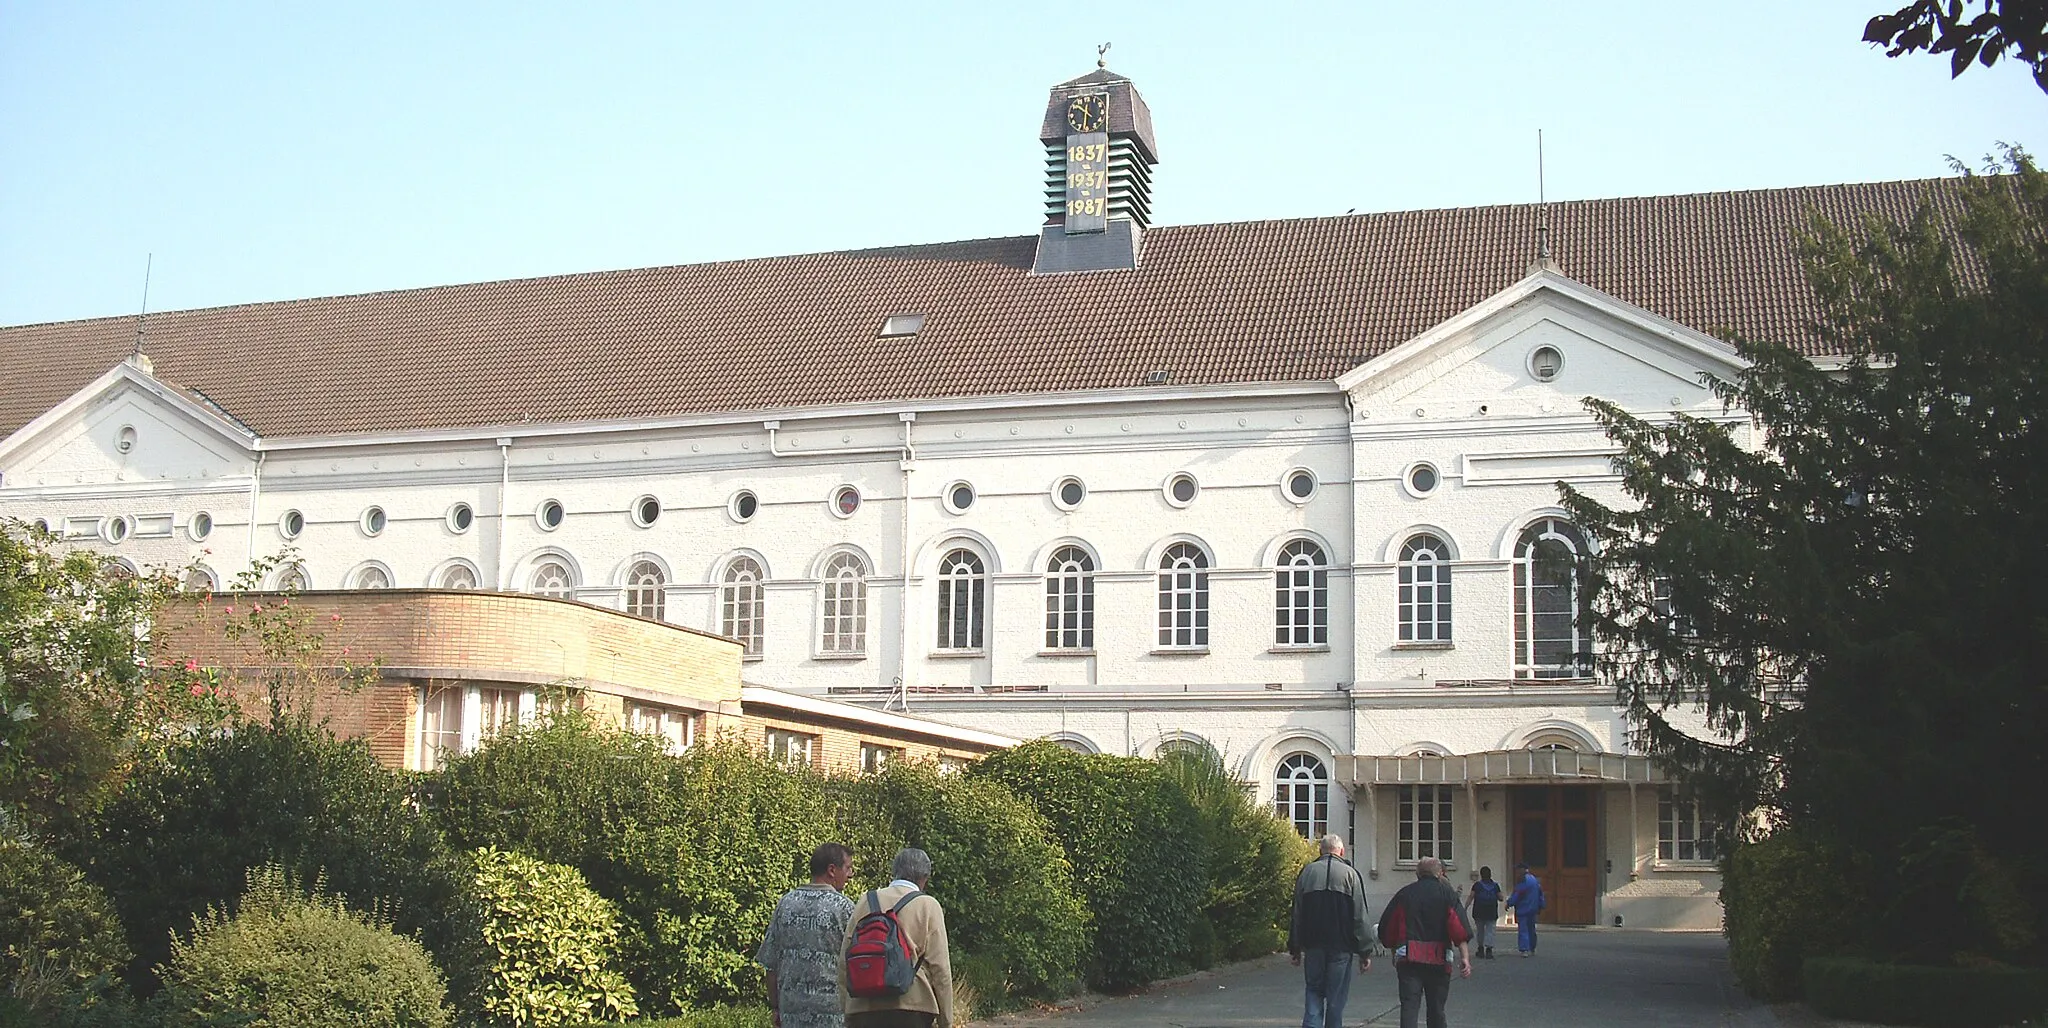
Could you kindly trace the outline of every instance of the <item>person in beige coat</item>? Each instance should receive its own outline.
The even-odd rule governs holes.
[[[937,899],[927,895],[911,901],[897,914],[901,930],[919,961],[914,983],[902,997],[862,998],[849,994],[844,961],[839,962],[839,987],[845,1002],[848,1028],[953,1028],[953,989],[945,914]],[[911,891],[923,892],[932,872],[931,858],[921,849],[905,848],[894,857],[891,872],[894,880],[876,892],[876,903],[885,911]],[[876,910],[864,892],[856,903],[840,951],[850,948],[859,920]]]

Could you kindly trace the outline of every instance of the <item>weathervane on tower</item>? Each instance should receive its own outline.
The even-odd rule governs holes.
[[[1104,42],[1097,47],[1098,57],[1097,65],[1099,69],[1106,69],[1106,54],[1112,45],[1110,42]]]

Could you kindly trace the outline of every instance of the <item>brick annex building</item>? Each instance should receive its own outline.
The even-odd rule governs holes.
[[[1016,237],[472,284],[151,315],[143,359],[129,317],[0,328],[0,511],[139,565],[204,562],[196,576],[216,581],[290,545],[299,557],[273,584],[320,590],[491,590],[573,601],[729,638],[751,691],[897,711],[1011,738],[1050,737],[1081,750],[1150,755],[1173,746],[1210,747],[1304,834],[1339,831],[1375,878],[1439,855],[1463,876],[1529,859],[1552,895],[1547,920],[1640,926],[1717,925],[1711,828],[1629,744],[1610,689],[1590,679],[1572,582],[1529,559],[1540,541],[1584,552],[1585,538],[1556,505],[1558,480],[1619,501],[1609,444],[1580,403],[1598,395],[1648,417],[1682,410],[1750,431],[1743,412],[1724,412],[1700,379],[1736,373],[1735,335],[1816,346],[1795,237],[1809,216],[1901,218],[1948,191],[1936,180],[1206,225],[1155,226],[1152,177],[1161,153],[1146,105],[1131,81],[1102,68],[1054,88],[1037,131],[1046,153],[1043,225]],[[460,702],[421,683],[396,692],[413,757],[473,739],[534,701],[470,686]],[[621,704],[697,709],[615,689]],[[391,603],[441,603],[440,593],[408,592]]]

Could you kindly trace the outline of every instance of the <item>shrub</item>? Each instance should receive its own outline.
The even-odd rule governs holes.
[[[1856,957],[1811,957],[1804,962],[1804,986],[1807,1002],[1816,1010],[1831,1017],[1899,1024],[1968,1028],[1987,1028],[2035,1020],[2048,1012],[2048,971],[2005,967],[1940,967],[1877,963]]]
[[[54,1023],[70,1012],[121,1001],[116,976],[131,956],[111,901],[73,866],[25,840],[0,829],[0,990],[26,1023]]]
[[[1864,891],[1856,886],[1855,862],[1820,840],[1796,830],[1782,830],[1760,841],[1738,845],[1724,858],[1721,894],[1731,969],[1745,991],[1769,1001],[1789,999],[1799,996],[1802,963],[1809,955],[1826,954],[1841,948],[1853,938],[1851,914]]]
[[[620,934],[615,907],[590,889],[576,869],[486,847],[473,853],[467,894],[477,909],[477,923],[488,960],[474,1004],[488,1023],[541,1028],[598,1021],[617,1022],[638,1012],[631,989],[612,963]]]
[[[942,775],[929,763],[896,763],[877,774],[842,777],[827,783],[841,840],[855,849],[857,888],[886,884],[891,857],[904,845],[926,849],[935,864],[930,892],[945,906],[957,980],[972,987],[986,1011],[1024,998],[1051,998],[1065,994],[1078,979],[1087,947],[1089,912],[1075,886],[1072,868],[1047,822],[1032,805],[993,781]]]
[[[595,891],[617,904],[623,919],[621,965],[644,1011],[657,1014],[759,995],[760,968],[750,960],[780,895],[798,881],[798,870],[828,825],[818,782],[730,741],[692,748],[682,756],[669,755],[658,740],[598,725],[586,715],[570,713],[500,736],[476,753],[451,762],[432,790],[432,810],[453,843],[468,849],[494,845],[577,868]]]
[[[362,743],[337,741],[323,729],[301,724],[243,724],[230,734],[200,738],[171,751],[165,760],[143,766],[72,851],[89,876],[112,895],[137,957],[135,981],[147,992],[153,989],[150,968],[168,958],[170,935],[203,909],[224,904],[240,893],[250,867],[278,863],[303,881],[318,877],[361,909],[389,907],[400,930],[417,934],[456,971],[465,930],[449,916],[459,910],[457,865],[430,823],[417,811],[404,776],[380,766]]]
[[[1198,968],[1272,952],[1284,945],[1296,872],[1316,856],[1314,846],[1249,798],[1243,784],[1228,774],[1219,756],[1210,750],[1170,752],[1159,759],[1164,771],[1193,804],[1208,856],[1208,890],[1191,944],[1190,959]]]
[[[1084,972],[1090,985],[1104,989],[1128,989],[1186,968],[1194,931],[1208,892],[1207,847],[1192,805],[1156,762],[1127,757],[1077,754],[1041,740],[984,758],[971,768],[968,775],[1000,783],[1038,807],[1064,847],[1095,924]]]
[[[442,1028],[448,1022],[442,978],[418,942],[399,936],[378,920],[346,908],[338,898],[298,891],[282,870],[272,865],[251,872],[248,889],[232,915],[216,906],[193,919],[191,937],[172,940],[170,961],[159,970],[164,988],[157,1001],[166,1028],[221,1028],[258,1024],[274,1028]]]

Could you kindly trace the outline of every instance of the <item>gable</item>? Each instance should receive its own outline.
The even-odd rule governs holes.
[[[250,474],[253,461],[252,439],[165,386],[121,366],[0,444],[0,481],[11,487],[94,485],[189,479],[212,479]]]
[[[1731,379],[1743,365],[1732,347],[1549,272],[1538,273],[1338,380],[1364,419],[1463,418],[1559,415],[1580,412],[1583,397],[1597,396],[1638,412],[1720,408],[1702,376]],[[1535,372],[1536,355],[1547,349],[1562,358],[1553,378],[1541,380]]]

